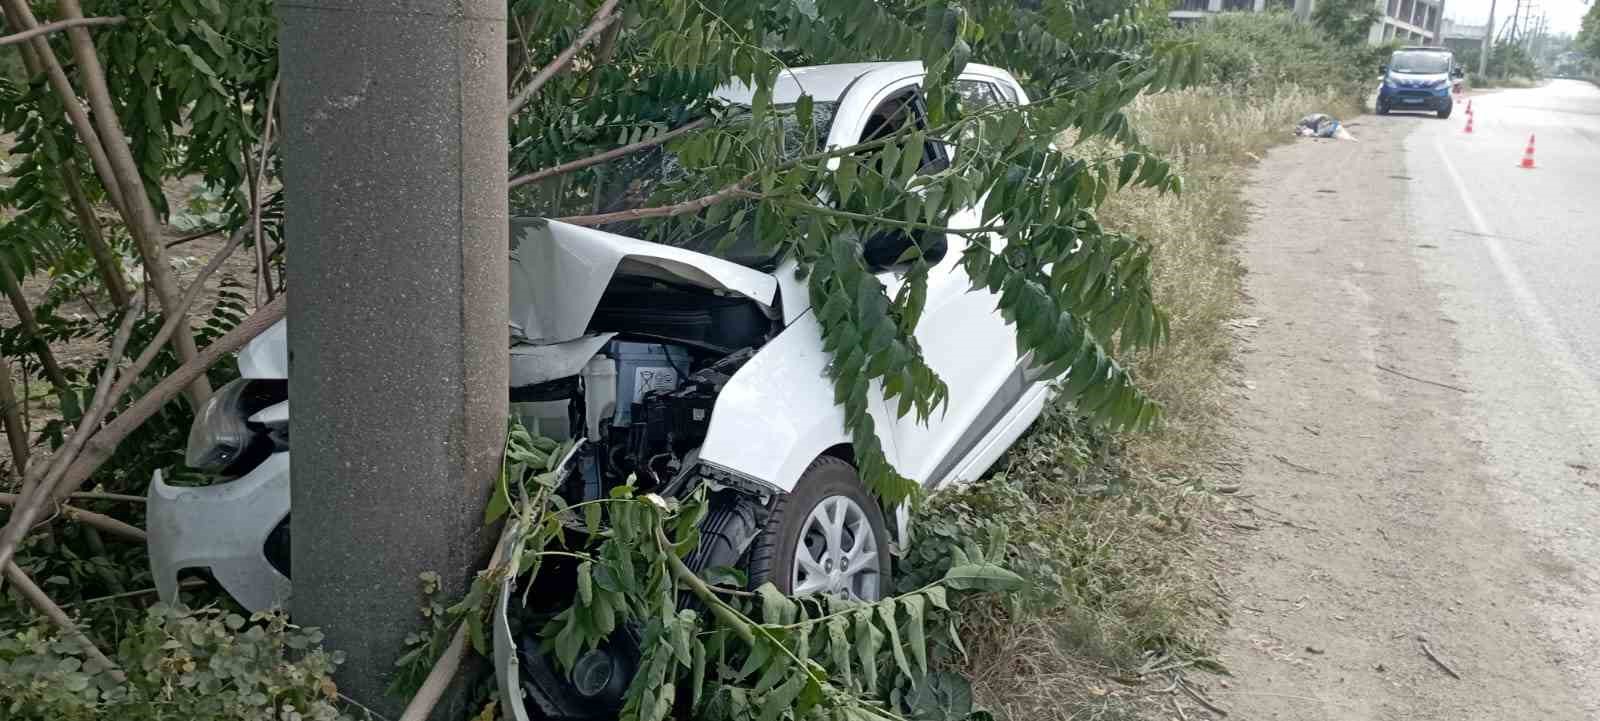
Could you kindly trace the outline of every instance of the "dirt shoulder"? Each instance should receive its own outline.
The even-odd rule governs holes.
[[[1364,118],[1350,129],[1361,142],[1300,142],[1274,150],[1252,176],[1253,224],[1240,249],[1249,271],[1247,313],[1260,320],[1241,324],[1240,382],[1236,404],[1240,492],[1231,503],[1236,534],[1228,543],[1229,562],[1216,579],[1234,606],[1233,622],[1221,642],[1221,659],[1234,676],[1208,684],[1214,700],[1242,719],[1582,719],[1593,702],[1574,689],[1563,667],[1584,661],[1564,656],[1534,611],[1538,555],[1498,508],[1461,379],[1455,330],[1415,259],[1410,215],[1404,138],[1417,124]]]

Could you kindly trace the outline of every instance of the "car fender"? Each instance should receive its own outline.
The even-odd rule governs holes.
[[[759,350],[729,381],[716,400],[699,462],[761,482],[788,493],[811,462],[830,449],[850,442],[843,408],[834,402],[833,382],[825,375],[830,356],[823,350],[820,325],[813,313],[805,313]],[[868,408],[878,428],[890,428],[877,390]],[[894,461],[891,438],[883,437],[884,452]]]

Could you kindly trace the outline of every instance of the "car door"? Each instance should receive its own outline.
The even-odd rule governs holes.
[[[905,476],[926,486],[940,483],[1019,399],[1025,387],[1018,366],[1014,329],[1004,321],[997,307],[998,296],[983,289],[974,290],[960,262],[968,241],[964,235],[949,234],[947,254],[929,271],[926,307],[915,334],[929,366],[948,384],[947,404],[924,422],[910,414],[893,422],[892,432],[895,466]],[[1006,102],[1012,97],[993,79],[963,76],[957,87],[970,111],[980,103]],[[948,222],[951,227],[976,227],[980,205],[951,215]],[[897,272],[885,272],[878,276],[892,295],[904,281]],[[905,90],[904,82],[883,87],[877,95],[886,100]]]

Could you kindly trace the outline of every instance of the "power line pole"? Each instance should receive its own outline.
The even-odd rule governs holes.
[[[507,304],[508,258],[506,0],[297,0],[279,4],[288,241],[289,328],[294,441],[292,537],[293,617],[298,624],[322,627],[328,646],[346,654],[337,680],[341,691],[384,716],[396,718],[405,701],[385,694],[406,634],[421,627],[418,575],[429,570],[441,575],[440,599],[458,599],[494,539],[482,528],[482,508],[497,473],[504,440],[508,385]],[[463,716],[465,694],[455,693],[435,718]]]
[[[1492,0],[1486,25],[1480,53],[1478,73],[1479,77],[1486,77],[1488,64],[1493,48],[1493,41],[1496,5],[1496,0]]]

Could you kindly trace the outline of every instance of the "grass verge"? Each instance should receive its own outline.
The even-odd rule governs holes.
[[[972,680],[976,699],[1004,720],[1167,718],[1167,698],[1139,681],[1140,671],[1171,662],[1207,665],[1211,637],[1226,616],[1210,575],[1213,463],[1227,446],[1225,390],[1234,357],[1231,324],[1237,317],[1243,269],[1231,244],[1248,222],[1240,193],[1250,164],[1274,144],[1290,141],[1294,121],[1313,111],[1348,118],[1360,112],[1359,100],[1334,90],[1312,91],[1281,84],[1265,95],[1243,96],[1212,87],[1140,98],[1131,111],[1136,126],[1151,145],[1164,151],[1186,178],[1182,196],[1139,190],[1115,195],[1101,210],[1108,227],[1137,233],[1152,242],[1158,299],[1171,314],[1171,343],[1132,362],[1145,388],[1166,406],[1166,423],[1158,433],[1115,437],[1081,424],[1069,407],[1052,409],[983,482],[935,497],[917,520],[919,537],[906,564],[913,582],[962,544],[1005,545],[1011,567],[1032,583],[1025,594],[965,609],[966,675]]]

